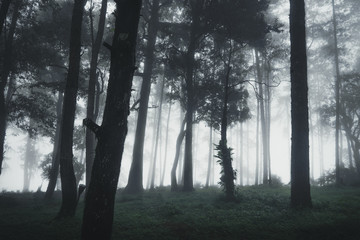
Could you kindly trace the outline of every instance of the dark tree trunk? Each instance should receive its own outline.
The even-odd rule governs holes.
[[[340,81],[339,58],[337,38],[337,24],[336,20],[335,9],[334,0],[332,0],[332,7],[333,17],[332,21],[333,25],[333,34],[334,40],[335,54],[334,58],[335,62],[335,68],[336,72],[335,81],[335,92],[336,110],[335,131],[335,160],[336,184],[340,184],[341,183],[340,174],[340,155],[339,146],[340,124],[340,90],[341,86]]]
[[[193,143],[192,141],[193,123],[194,101],[194,85],[193,78],[194,64],[195,60],[194,57],[196,48],[198,44],[198,31],[200,20],[198,13],[199,10],[202,6],[200,1],[196,2],[194,0],[190,1],[191,6],[191,10],[192,20],[190,32],[190,38],[188,47],[186,55],[186,72],[185,76],[186,90],[186,96],[187,100],[186,105],[186,132],[185,139],[184,162],[184,167],[183,176],[184,182],[183,191],[193,191],[193,170],[192,147]]]
[[[90,73],[88,91],[87,114],[87,118],[92,120],[92,121],[96,122],[96,118],[94,113],[95,109],[95,90],[98,74],[97,76],[98,57],[102,43],[103,36],[104,32],[107,8],[107,0],[102,0],[102,4],[100,12],[100,16],[98,24],[98,31],[96,35],[95,41],[93,42],[91,56],[90,69]],[[90,181],[92,165],[93,163],[95,148],[95,137],[93,133],[88,129],[86,129],[86,185],[88,185]],[[90,15],[90,16],[92,20],[92,15]],[[90,27],[93,29],[93,26]]]
[[[77,189],[75,176],[73,166],[73,134],[76,105],[76,100],[78,88],[78,83],[80,67],[81,35],[82,19],[83,18],[84,6],[87,0],[75,0],[72,17],[70,45],[69,68],[64,95],[64,103],[63,101],[60,141],[60,171],[62,191],[62,202],[60,210],[57,217],[60,218],[73,216],[75,213],[77,202]]]
[[[11,23],[9,29],[8,35],[5,42],[5,49],[3,57],[3,68],[1,69],[0,84],[0,175],[2,171],[2,164],[4,157],[4,147],[6,131],[6,119],[8,114],[7,111],[7,106],[5,100],[5,90],[7,83],[8,78],[11,71],[12,65],[12,59],[13,43],[14,35],[18,18],[20,14],[21,0],[16,0],[15,3]]]
[[[139,193],[143,191],[143,157],[145,134],[147,118],[148,106],[150,92],[151,86],[151,81],[153,69],[154,59],[154,52],[156,40],[156,36],[158,31],[159,11],[159,0],[154,0],[152,4],[148,29],[148,39],[147,45],[145,51],[145,58],[143,78],[140,95],[139,111],[138,115],[133,151],[133,157],[131,166],[129,174],[128,183],[125,189],[126,193],[134,194]]]
[[[11,0],[3,0],[0,8],[0,38],[2,33],[4,23],[6,18],[10,3],[11,3]]]
[[[234,170],[233,172],[231,153],[227,145],[227,113],[228,109],[227,109],[229,93],[229,79],[231,68],[229,65],[227,70],[226,77],[224,83],[224,89],[223,110],[221,122],[221,139],[219,145],[219,149],[221,152],[221,158],[223,170],[223,173],[220,180],[224,183],[225,191],[226,196],[228,200],[232,200],[235,198],[234,193]]]
[[[208,164],[207,175],[205,187],[209,187],[210,181],[211,170],[212,164],[213,146],[213,126],[212,128],[211,124],[209,129],[210,129],[209,143],[209,147]]]
[[[55,129],[54,143],[52,155],[52,164],[49,177],[49,181],[46,192],[44,197],[45,201],[49,201],[52,197],[57,183],[59,169],[60,157],[60,149],[59,149],[61,121],[61,115],[63,100],[63,93],[60,91],[58,91],[58,97],[56,109],[57,114],[56,131]]]
[[[111,60],[109,81],[102,125],[98,126],[93,122],[86,120],[84,122],[87,126],[93,130],[98,140],[89,188],[86,197],[82,228],[82,239],[102,239],[107,240],[111,239],[115,197],[118,181],[125,139],[127,134],[127,120],[129,113],[129,106],[131,94],[132,81],[135,68],[135,53],[139,19],[142,0],[123,0],[121,1],[116,1],[116,14],[115,29],[111,50]]]
[[[290,29],[291,51],[291,108],[292,130],[291,161],[291,207],[311,207],[312,205],[311,201],[309,177],[309,133],[308,110],[308,97],[307,74],[306,38],[305,37],[305,5],[303,0],[290,0]]]
[[[186,131],[184,130],[185,128],[186,119],[185,118],[182,122],[179,134],[177,138],[176,145],[176,151],[174,160],[171,172],[171,191],[176,191],[178,190],[178,186],[176,176],[176,172],[179,160],[180,153],[181,149],[181,145],[183,141]]]

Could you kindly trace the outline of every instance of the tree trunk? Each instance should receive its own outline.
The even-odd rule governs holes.
[[[263,184],[268,184],[268,177],[269,179],[268,172],[268,164],[267,137],[267,132],[265,114],[265,108],[264,103],[265,99],[263,91],[263,80],[260,68],[260,64],[259,55],[257,50],[255,50],[256,67],[257,71],[257,77],[259,84],[259,89],[260,115],[261,129],[262,137],[263,157]]]
[[[93,42],[91,55],[90,68],[90,73],[88,90],[87,97],[88,95],[87,110],[87,118],[92,120],[92,121],[96,122],[96,118],[94,114],[95,108],[95,89],[97,81],[97,76],[98,57],[100,50],[104,33],[105,24],[107,8],[107,0],[102,0],[102,4],[101,7],[99,20],[98,25],[98,30],[95,41]],[[95,137],[93,133],[88,129],[86,129],[86,179],[85,184],[88,185],[90,181],[91,173],[95,150]],[[90,17],[92,20],[92,16],[90,13]],[[93,30],[93,26],[91,23],[91,27]]]
[[[239,172],[240,182],[240,186],[243,186],[244,184],[244,167],[243,150],[244,149],[243,146],[244,142],[243,131],[243,123],[240,123],[240,154],[240,167]]]
[[[11,3],[11,0],[3,0],[1,5],[0,12],[0,38],[2,33],[4,23],[6,18],[10,3]]]
[[[74,4],[71,27],[69,68],[64,95],[64,99],[62,113],[62,123],[60,139],[60,171],[62,191],[62,202],[60,210],[57,217],[60,218],[73,216],[75,213],[77,202],[77,189],[75,176],[73,166],[73,134],[76,106],[76,100],[78,88],[80,65],[81,37],[82,18],[83,16],[84,6],[87,0],[75,0]]]
[[[181,145],[185,135],[186,131],[185,130],[185,126],[186,120],[185,118],[182,122],[180,129],[179,135],[178,135],[176,143],[176,151],[174,160],[171,172],[171,191],[176,191],[178,190],[178,186],[176,176],[176,172],[179,160],[180,153],[181,149]]]
[[[160,186],[162,186],[164,185],[164,181],[166,169],[167,157],[168,139],[169,128],[171,112],[172,104],[172,103],[170,99],[169,106],[167,120],[166,130],[165,145],[164,162],[163,170],[161,175],[161,179]]]
[[[260,118],[259,109],[260,108],[259,99],[257,99],[257,112],[256,117],[257,115],[256,124],[256,156],[255,179],[255,185],[258,185],[259,183],[259,133],[259,122]]]
[[[63,93],[60,91],[58,91],[58,98],[56,107],[57,117],[55,134],[54,139],[54,143],[52,155],[52,164],[49,177],[49,181],[46,192],[44,197],[45,201],[49,201],[52,197],[55,189],[58,177],[60,158],[60,149],[59,149],[61,121],[61,113],[63,101]]]
[[[147,43],[145,51],[145,60],[144,67],[143,78],[140,95],[139,111],[138,116],[133,149],[133,157],[131,166],[129,174],[128,183],[125,189],[126,193],[134,194],[139,193],[143,191],[143,157],[145,134],[147,118],[148,106],[150,92],[151,86],[151,81],[155,55],[154,57],[154,52],[157,34],[158,30],[159,12],[159,0],[154,0],[151,9],[151,13],[148,29],[147,39]]]
[[[291,161],[291,207],[312,207],[310,192],[309,173],[309,138],[308,105],[307,67],[305,28],[305,5],[303,0],[290,0],[290,29],[291,51],[291,108],[292,130]]]
[[[222,165],[223,169],[223,173],[220,180],[224,183],[226,198],[229,200],[233,200],[235,197],[234,192],[235,188],[234,183],[234,173],[232,165],[232,161],[230,149],[227,145],[227,109],[228,101],[229,79],[231,68],[228,64],[227,69],[226,77],[224,83],[224,88],[223,111],[222,115],[221,124],[221,139],[219,145],[219,149],[221,152],[220,156],[221,156]],[[231,59],[231,57],[228,58]],[[230,60],[229,63],[230,65]]]
[[[21,0],[16,0],[15,3],[11,23],[9,29],[8,35],[5,42],[5,49],[3,57],[3,68],[1,69],[0,84],[0,142],[0,176],[2,171],[2,163],[4,159],[4,149],[6,130],[6,119],[8,114],[7,111],[7,106],[5,100],[5,90],[7,83],[8,78],[11,71],[12,65],[12,59],[13,43],[14,35],[18,18],[20,14]]]
[[[142,0],[123,0],[121,1],[116,1],[116,9],[115,13],[116,17],[114,34],[111,49],[111,60],[109,81],[108,85],[107,96],[102,125],[98,126],[93,122],[85,120],[87,127],[92,128],[98,140],[89,188],[87,192],[84,211],[82,229],[82,239],[99,239],[110,240],[111,236],[113,219],[114,203],[117,187],[125,140],[127,133],[127,120],[129,113],[129,106],[131,94],[132,81],[135,68],[135,53],[139,19]]]
[[[156,122],[157,124],[156,129],[155,146],[154,151],[155,151],[154,155],[152,169],[153,167],[151,181],[150,185],[150,189],[154,189],[155,185],[155,178],[156,168],[157,156],[157,152],[159,140],[161,137],[160,133],[162,112],[163,97],[165,80],[164,78],[161,84],[160,93],[159,105],[159,109]],[[161,151],[160,154],[158,155],[161,155]],[[161,161],[160,164],[161,166]]]
[[[209,146],[208,163],[207,175],[205,187],[209,187],[210,181],[211,169],[212,163],[213,147],[213,128],[211,124],[210,127],[210,131],[209,142]]]
[[[333,17],[332,21],[333,25],[333,35],[334,39],[335,55],[335,60],[334,58],[335,64],[336,75],[335,78],[335,92],[336,110],[335,131],[335,157],[336,177],[336,184],[340,184],[340,158],[339,145],[340,123],[340,87],[341,89],[340,82],[339,57],[338,51],[337,36],[337,24],[336,20],[335,9],[334,0],[332,0],[332,7]]]

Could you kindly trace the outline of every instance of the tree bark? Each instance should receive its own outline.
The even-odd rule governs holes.
[[[9,29],[8,35],[5,42],[5,49],[3,57],[3,68],[1,69],[0,86],[0,144],[0,176],[2,171],[2,165],[4,158],[4,149],[6,130],[6,119],[8,114],[7,110],[7,106],[5,100],[5,90],[10,72],[13,64],[12,60],[13,42],[17,21],[19,17],[20,13],[20,9],[22,1],[20,0],[16,0],[14,6],[12,18]]]
[[[292,130],[291,161],[291,207],[311,207],[312,205],[311,201],[309,177],[309,138],[308,105],[307,67],[306,45],[305,24],[305,5],[304,0],[290,0],[290,30],[291,52],[291,108]]]
[[[82,18],[83,18],[84,6],[87,0],[75,0],[72,16],[70,44],[69,69],[64,94],[64,99],[62,113],[62,122],[60,140],[60,171],[62,191],[62,202],[60,210],[57,216],[57,218],[69,217],[74,215],[75,213],[77,202],[77,189],[75,176],[73,166],[73,135],[76,105],[76,100],[78,88],[80,67],[81,36]]]
[[[2,33],[4,23],[6,18],[7,14],[11,1],[12,0],[3,0],[0,8],[0,38]]]
[[[114,203],[117,187],[125,140],[127,133],[127,120],[129,113],[132,82],[135,66],[135,53],[139,19],[142,0],[117,0],[115,14],[116,18],[115,25],[115,30],[111,50],[111,59],[110,72],[105,109],[101,126],[96,125],[94,122],[84,120],[85,125],[93,130],[98,140],[89,188],[87,192],[84,211],[82,229],[82,240],[99,239],[110,240],[111,236],[113,219]]]
[[[104,33],[105,23],[106,19],[107,5],[108,0],[102,0],[102,4],[101,7],[99,20],[98,25],[98,31],[94,42],[92,46],[91,58],[90,65],[90,73],[88,91],[87,98],[88,96],[87,109],[87,118],[92,120],[92,121],[96,122],[96,118],[94,113],[95,109],[95,90],[98,74],[97,76],[98,57],[100,50]],[[93,133],[88,129],[86,129],[86,180],[85,184],[88,185],[90,180],[91,175],[91,171],[94,157],[95,149],[95,137]],[[93,17],[90,15],[91,19]]]
[[[156,40],[156,36],[158,31],[159,11],[159,0],[154,0],[152,4],[148,29],[148,39],[147,45],[145,51],[145,58],[143,78],[140,95],[139,111],[138,115],[133,151],[133,157],[131,166],[129,174],[128,183],[125,189],[126,193],[134,194],[139,193],[143,191],[143,156],[145,135],[147,118],[148,106],[149,98],[151,87],[151,81],[155,56],[154,57],[154,52]]]

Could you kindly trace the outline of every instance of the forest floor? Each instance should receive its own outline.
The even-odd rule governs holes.
[[[249,240],[253,239],[266,240],[280,239],[319,240],[360,240],[360,188],[346,187],[312,187],[313,209],[294,210],[289,207],[290,187],[238,187],[237,194],[237,202],[225,202],[221,190],[217,188],[198,189],[190,193],[171,193],[168,188],[157,189],[151,192],[147,191],[137,196],[117,194],[113,231],[113,239],[144,239],[149,240],[194,239],[224,239]],[[80,239],[81,220],[84,203],[80,200],[76,216],[70,219],[60,220],[53,220],[60,206],[60,199],[55,199],[51,204],[42,204],[42,193],[10,193],[2,192],[0,196],[0,240],[16,240],[20,239],[33,240],[71,240]]]

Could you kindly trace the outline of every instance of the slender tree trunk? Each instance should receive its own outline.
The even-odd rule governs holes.
[[[243,186],[244,184],[244,167],[243,150],[244,149],[243,146],[244,142],[243,131],[243,123],[240,123],[240,169],[239,173],[240,181],[240,186]]]
[[[212,164],[213,146],[213,128],[211,124],[210,127],[210,131],[209,142],[209,146],[208,163],[207,175],[205,187],[209,187],[210,182],[211,168]]]
[[[178,186],[176,176],[176,172],[179,160],[180,153],[181,149],[181,145],[185,135],[186,131],[185,130],[185,126],[186,120],[185,118],[182,122],[180,129],[179,135],[178,135],[176,143],[176,151],[174,160],[171,172],[171,191],[176,191],[178,190]]]
[[[257,115],[256,124],[256,160],[255,177],[255,185],[258,185],[259,183],[259,171],[260,173],[259,164],[259,130],[259,118],[260,120],[259,107],[260,109],[259,99],[257,99],[257,112],[256,117]]]
[[[260,100],[259,98],[260,106],[260,117],[261,127],[262,137],[263,157],[263,184],[268,184],[268,163],[267,138],[267,132],[265,116],[265,109],[264,102],[265,100],[263,90],[263,83],[262,76],[260,68],[260,63],[259,59],[258,52],[256,49],[255,51],[256,66],[257,72],[257,77],[259,84],[259,94]]]
[[[348,155],[349,162],[349,166],[352,170],[354,167],[352,156],[351,143],[350,141],[352,141],[347,137],[346,136],[347,141]]]
[[[3,0],[0,8],[0,38],[2,33],[4,23],[6,18],[10,3],[11,3],[11,0]]]
[[[304,0],[290,0],[290,29],[291,51],[291,108],[292,130],[291,161],[291,207],[312,207],[310,192],[309,173],[309,144],[308,99],[307,72],[306,40],[305,29],[305,5]]]
[[[155,146],[154,151],[155,151],[153,159],[152,171],[150,189],[154,189],[155,185],[155,176],[156,170],[157,154],[159,139],[161,138],[160,131],[161,125],[162,109],[163,97],[165,80],[164,78],[161,84],[160,91],[159,105],[159,109],[156,122],[156,127]],[[160,154],[158,155],[161,155],[161,151]]]
[[[60,149],[59,149],[61,121],[61,113],[63,101],[63,93],[60,91],[58,91],[58,98],[56,107],[57,117],[55,134],[54,139],[54,143],[52,155],[52,164],[49,177],[49,181],[46,192],[45,193],[45,198],[44,196],[45,201],[49,201],[52,197],[56,186],[58,177],[60,160]]]
[[[335,9],[334,0],[332,0],[332,7],[333,17],[332,21],[333,25],[333,35],[334,39],[335,55],[335,60],[334,58],[335,64],[336,75],[335,78],[335,92],[336,110],[335,131],[335,155],[336,175],[336,184],[340,184],[341,180],[340,179],[340,158],[339,145],[340,123],[340,87],[341,89],[340,82],[339,57],[338,51],[337,34],[337,24],[336,20]]]
[[[128,183],[125,189],[126,192],[134,194],[139,193],[143,191],[143,157],[145,134],[147,118],[148,106],[149,98],[151,87],[151,78],[153,74],[153,67],[155,58],[154,53],[157,31],[158,31],[159,11],[159,0],[154,0],[152,4],[148,29],[148,34],[147,43],[145,51],[145,60],[144,67],[143,78],[140,95],[139,110],[133,150],[133,157],[131,166],[129,174]]]
[[[114,206],[114,202],[119,176],[125,139],[127,134],[127,120],[129,113],[129,106],[131,94],[132,81],[135,68],[135,53],[139,19],[142,0],[125,0],[116,2],[116,14],[115,27],[112,46],[111,47],[111,60],[109,81],[102,125],[100,127],[90,120],[83,121],[88,127],[92,128],[98,140],[89,188],[87,192],[84,211],[82,227],[82,239],[86,240],[93,239],[111,240]]]
[[[22,1],[20,0],[16,0],[14,6],[13,13],[9,29],[8,35],[5,42],[5,48],[3,58],[3,65],[1,70],[0,83],[0,142],[0,176],[2,171],[2,163],[4,159],[4,149],[6,130],[6,119],[8,114],[7,110],[7,106],[5,100],[5,90],[10,72],[11,72],[13,56],[13,42],[17,21],[20,14],[20,9]]]
[[[90,71],[88,91],[87,95],[88,99],[87,106],[87,118],[92,120],[92,121],[96,122],[96,118],[94,114],[95,108],[95,91],[97,80],[98,74],[97,76],[98,57],[102,43],[104,32],[106,18],[107,6],[107,0],[102,0],[102,4],[101,7],[99,20],[98,25],[98,30],[95,41],[93,42],[91,55],[90,66]],[[95,135],[88,129],[86,129],[86,179],[85,184],[88,185],[90,181],[91,173],[92,166],[95,152]],[[91,22],[93,22],[92,19],[93,17],[91,12],[90,14]],[[93,33],[93,24],[91,24],[91,30]]]
[[[164,165],[161,177],[161,181],[160,186],[162,186],[164,185],[164,181],[166,169],[167,158],[168,140],[170,119],[171,113],[172,103],[170,99],[169,106],[167,120],[166,130],[165,145],[164,161]]]
[[[60,139],[60,169],[62,192],[62,202],[60,210],[57,217],[59,218],[73,216],[75,213],[77,202],[77,189],[75,176],[73,166],[73,134],[76,106],[76,100],[78,88],[80,65],[81,37],[82,17],[83,19],[84,6],[87,0],[75,0],[74,4],[71,27],[70,49],[69,64],[69,69],[64,95],[64,100],[62,112],[62,123]]]
[[[221,124],[221,139],[219,145],[219,149],[221,152],[221,158],[222,162],[223,172],[221,179],[224,184],[225,189],[225,193],[228,200],[232,200],[235,198],[234,193],[235,188],[234,183],[234,170],[233,172],[231,153],[227,145],[227,117],[228,107],[229,83],[229,79],[231,68],[229,65],[227,70],[226,77],[224,83],[224,94],[222,115]],[[231,59],[231,54],[229,58]],[[230,64],[230,59],[228,63]]]

